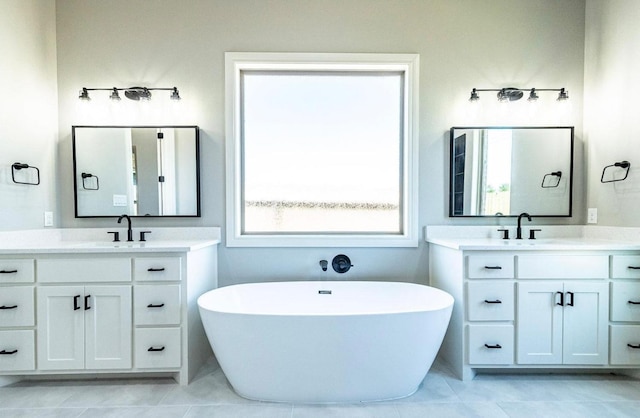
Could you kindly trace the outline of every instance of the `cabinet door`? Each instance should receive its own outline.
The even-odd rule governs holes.
[[[82,299],[84,295],[84,290],[82,286],[40,286],[37,291],[37,350],[38,368],[42,370],[71,370],[84,368],[84,311],[82,307]]]
[[[86,286],[83,302],[83,311],[85,315],[86,353],[86,369],[123,369],[132,367],[132,326],[131,303],[131,286]]]
[[[558,305],[563,288],[563,282],[536,282],[518,283],[517,298],[517,364],[562,364],[562,306]]]
[[[603,365],[607,363],[608,355],[608,331],[607,327],[609,306],[608,289],[607,283],[565,282],[564,287],[565,295],[563,333],[563,364],[596,364]]]

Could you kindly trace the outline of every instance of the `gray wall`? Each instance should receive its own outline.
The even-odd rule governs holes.
[[[448,129],[455,125],[576,125],[578,152],[575,216],[557,223],[583,223],[584,203],[581,156],[585,13],[585,0],[395,0],[192,0],[188,1],[158,0],[152,2],[139,0],[57,0],[56,5],[60,145],[59,206],[64,227],[113,226],[116,220],[74,219],[71,158],[71,124],[196,124],[201,127],[202,219],[134,220],[134,226],[224,226],[224,51],[289,52],[375,52],[420,54],[419,227],[430,224],[479,224],[487,221],[448,219]],[[426,245],[422,243],[418,249],[230,249],[220,246],[220,284],[265,280],[319,278],[317,261],[345,251],[357,266],[346,275],[350,278],[385,278],[424,282],[427,275]],[[507,86],[547,88],[567,87],[571,96],[570,106],[559,111],[554,95],[544,94],[534,110],[524,102],[498,107],[493,95],[484,93],[478,107],[471,106],[467,99],[471,88],[494,88]],[[93,94],[92,106],[81,106],[77,97],[80,87],[131,86],[179,87],[183,99],[176,109],[158,91],[146,108],[125,99],[116,106],[108,101],[108,94]]]
[[[619,226],[640,226],[638,211],[640,204],[640,136],[638,95],[640,91],[640,55],[637,50],[640,43],[640,3],[636,0],[587,0],[587,21],[585,59],[585,116],[584,126],[588,145],[587,163],[589,183],[588,190],[588,207],[598,208],[598,223],[602,225]],[[631,161],[631,167],[628,179],[622,182],[601,184],[600,179],[604,166],[623,160]]]
[[[56,41],[55,0],[0,0],[0,79],[2,83],[2,98],[0,102],[0,230],[34,229],[43,227],[43,211],[53,211],[56,217],[56,194],[58,189],[56,183],[57,127]],[[38,187],[13,184],[11,176],[11,165],[14,161],[24,163],[40,168],[41,183]],[[66,164],[71,165],[71,159],[66,155]]]

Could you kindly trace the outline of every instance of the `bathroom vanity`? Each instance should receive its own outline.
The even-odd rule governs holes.
[[[105,374],[116,376],[135,373],[172,375],[180,384],[187,384],[211,354],[197,309],[196,298],[217,286],[217,245],[220,241],[220,228],[181,228],[178,233],[171,228],[152,229],[152,238],[145,242],[110,242],[105,229],[24,231],[21,236],[16,233],[4,233],[0,245],[0,376],[15,376],[90,375],[94,377]]]
[[[492,236],[497,228],[460,227],[472,232],[447,236],[446,230],[452,227],[436,227],[434,233],[428,234],[430,269],[430,284],[451,294],[456,299],[453,314],[440,354],[450,364],[460,379],[471,379],[478,370],[513,369],[570,369],[603,370],[640,368],[640,245],[639,241],[615,241],[603,239],[581,227],[573,227],[574,236],[534,240],[503,240]],[[548,232],[562,227],[541,227]]]

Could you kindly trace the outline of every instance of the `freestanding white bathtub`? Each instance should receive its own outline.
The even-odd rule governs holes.
[[[422,285],[394,282],[287,282],[244,284],[219,288],[203,294],[197,301],[207,336],[224,373],[234,389],[240,396],[255,400],[304,403],[350,402],[384,400],[405,397],[414,393],[426,375],[439,349],[449,322],[454,299],[445,291]]]

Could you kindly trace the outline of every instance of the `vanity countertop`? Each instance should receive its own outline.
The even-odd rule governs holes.
[[[640,250],[640,242],[613,240],[577,237],[575,238],[563,238],[541,239],[530,240],[528,239],[517,240],[513,239],[505,240],[497,238],[432,238],[426,239],[430,244],[434,244],[458,250],[489,250],[520,251],[571,250],[614,250],[618,251],[631,250]]]
[[[635,251],[640,250],[640,228],[609,227],[576,225],[572,226],[543,226],[537,225],[533,227],[539,229],[538,238],[533,240],[527,239],[501,239],[501,231],[509,228],[511,237],[515,236],[515,228],[511,226],[429,226],[425,228],[425,239],[428,243],[458,250],[547,251],[561,250],[566,251]],[[528,226],[522,230],[527,232],[532,227]]]
[[[202,228],[148,228],[152,231],[144,242],[110,241],[106,229],[98,228],[76,229],[61,229],[18,231],[0,232],[0,254],[36,254],[83,253],[145,253],[188,252],[215,245],[220,244],[220,227],[204,227]]]

